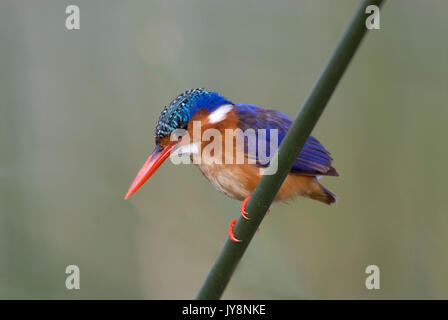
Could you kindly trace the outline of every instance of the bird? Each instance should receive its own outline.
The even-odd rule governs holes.
[[[154,135],[155,147],[137,174],[124,198],[127,199],[139,189],[154,173],[168,157],[186,157],[195,164],[216,189],[231,198],[242,201],[240,211],[243,218],[250,219],[246,206],[256,186],[270,164],[271,158],[292,124],[292,120],[282,112],[250,104],[232,102],[219,93],[202,88],[186,90],[172,100],[168,106],[163,109],[156,124]],[[277,194],[273,202],[285,202],[300,196],[310,198],[329,205],[336,202],[336,196],[318,181],[323,176],[339,176],[338,172],[332,165],[333,160],[329,153],[315,137],[309,136]],[[233,228],[238,219],[232,219],[228,229],[228,237],[234,242],[242,242],[234,235]],[[269,153],[262,152],[260,147],[263,143],[275,146]],[[264,131],[264,135],[257,134]]]

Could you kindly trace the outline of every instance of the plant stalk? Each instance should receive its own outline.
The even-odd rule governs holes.
[[[247,220],[240,217],[234,227],[235,236],[243,241],[238,243],[232,242],[229,238],[225,243],[219,256],[216,260],[202,286],[196,298],[202,300],[220,299],[232,276],[234,271],[281,186],[287,176],[306,141],[313,129],[361,42],[367,30],[364,22],[369,15],[365,13],[366,7],[370,5],[380,6],[383,0],[364,0],[361,1],[325,67],[304,103],[290,129],[278,149],[278,157],[273,157],[273,162],[277,161],[278,169],[274,175],[264,175],[258,184],[246,207],[251,219]]]

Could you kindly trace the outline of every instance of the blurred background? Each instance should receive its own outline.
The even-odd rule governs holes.
[[[312,87],[359,1],[332,1],[254,1],[181,0],[171,1],[33,1],[3,0],[0,4],[0,299],[36,299],[193,299],[226,239],[228,222],[239,215],[240,203],[219,194],[193,165],[175,166],[168,162],[129,200],[123,201],[124,194],[154,145],[153,130],[161,109],[180,93],[189,88],[203,87],[220,92],[234,102],[245,102],[278,109],[294,117]],[[394,0],[386,2],[381,12],[381,29],[369,32],[313,133],[332,153],[340,178],[325,178],[321,181],[338,196],[338,203],[332,207],[304,198],[273,208],[239,266],[223,298],[230,299],[357,299],[448,298],[448,240],[447,163],[448,78],[447,1]],[[69,31],[65,29],[65,7],[72,4],[79,5],[81,30]],[[365,289],[365,268],[373,263],[381,269],[381,290]],[[65,289],[65,267],[71,264],[80,266],[80,290]]]

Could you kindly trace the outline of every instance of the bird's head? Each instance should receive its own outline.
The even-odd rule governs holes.
[[[223,105],[232,103],[218,93],[201,88],[188,90],[176,97],[168,106],[164,108],[159,117],[155,130],[155,140],[156,146],[154,150],[150,155],[138,173],[130,187],[125,197],[126,200],[143,185],[149,178],[171,154],[182,140],[181,136],[177,141],[172,141],[172,133],[178,130],[187,130],[191,119],[200,111],[211,113]]]

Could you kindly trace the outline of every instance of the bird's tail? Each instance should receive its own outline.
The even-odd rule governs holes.
[[[309,195],[310,198],[320,201],[329,205],[335,203],[336,201],[336,197],[332,192],[327,189],[315,179],[316,182],[315,187]]]

